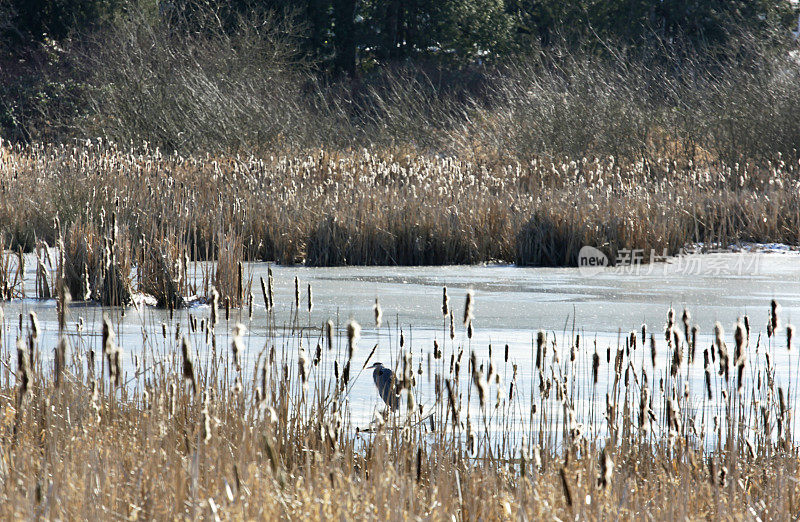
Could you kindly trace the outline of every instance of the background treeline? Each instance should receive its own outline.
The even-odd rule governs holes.
[[[84,0],[7,0],[0,5],[0,136],[16,141],[61,141],[67,138],[98,136],[124,143],[146,141],[170,150],[250,152],[296,149],[374,146],[497,156],[564,155],[668,156],[697,160],[741,160],[794,154],[800,140],[798,68],[791,31],[797,24],[797,13],[789,1],[595,0],[568,2],[553,0],[307,0],[292,2],[244,0]]]

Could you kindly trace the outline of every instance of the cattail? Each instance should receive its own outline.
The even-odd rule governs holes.
[[[122,356],[121,349],[117,346],[111,354],[109,362],[109,366],[111,373],[110,377],[115,386],[119,387],[122,383]]]
[[[212,330],[214,329],[218,322],[219,294],[215,287],[211,287],[211,306],[210,325]]]
[[[726,383],[728,380],[728,369],[729,358],[726,344],[724,341],[724,331],[721,323],[717,321],[714,328],[715,336],[715,341],[720,368],[719,370],[719,374],[725,377]]]
[[[771,337],[772,334],[777,332],[779,328],[779,317],[780,307],[776,300],[772,298],[771,302],[770,317],[770,321],[768,331],[768,335]]]
[[[114,334],[112,326],[110,320],[107,315],[104,314],[103,319],[102,338],[103,348],[105,354],[110,354],[114,348],[114,344],[113,340]]]
[[[445,286],[444,285],[443,290],[442,311],[443,317],[447,317],[449,313],[449,297],[447,293],[447,287]]]
[[[467,338],[471,340],[473,336],[473,324],[471,319],[468,323],[467,328]]]
[[[700,329],[695,324],[691,329],[691,340],[689,354],[689,364],[692,364],[694,362],[696,347],[697,335]]]
[[[442,352],[440,347],[438,341],[434,339],[434,358],[437,359],[441,359],[442,355]]]
[[[346,388],[349,383],[350,373],[350,366],[351,368],[350,360],[348,360],[345,365],[342,374],[342,389]]]
[[[467,291],[464,312],[463,319],[463,323],[466,327],[473,317],[473,299],[474,293],[471,289]]]
[[[34,310],[29,312],[30,325],[33,339],[36,340],[39,338],[40,328],[40,324],[38,320],[38,317]]]
[[[333,336],[334,323],[329,319],[325,324],[325,330],[327,345],[329,352],[332,348]]]
[[[360,334],[361,328],[358,322],[352,320],[347,323],[348,349],[348,359],[351,359],[355,351]]]
[[[273,309],[274,305],[274,285],[273,274],[270,266],[268,269],[268,279],[267,281],[268,285],[267,289],[268,303],[268,310]]]
[[[744,319],[744,323],[746,331],[747,346],[748,345],[749,346],[750,335],[751,331],[750,324],[749,316],[745,314]]]
[[[263,277],[264,276],[260,277],[260,284],[262,292],[262,295],[265,306],[265,307],[268,311],[270,307],[269,304],[269,300],[266,287],[266,284]]]
[[[679,341],[678,335],[678,331],[674,329],[672,330],[673,336],[673,355],[671,367],[671,376],[674,377],[677,375],[679,369],[682,364],[682,350],[681,345]]]
[[[191,350],[191,346],[188,338],[184,335],[182,339],[181,347],[182,349],[182,375],[185,381],[190,382],[192,386],[192,391],[195,396],[197,392],[197,386],[194,373]]]
[[[246,332],[246,328],[242,323],[237,323],[233,329],[232,336],[233,337],[231,345],[234,363],[238,371],[241,370],[240,359],[240,355],[244,350],[244,344],[242,338]]]
[[[596,350],[593,355],[592,372],[593,381],[594,385],[597,385],[598,381],[599,360],[599,356]]]
[[[244,298],[243,279],[243,265],[241,261],[238,261],[237,266],[237,302],[242,303]]]
[[[382,324],[382,310],[377,297],[375,300],[374,308],[373,306],[375,324],[376,328],[380,328]]]
[[[672,328],[674,324],[675,314],[674,310],[671,306],[668,311],[668,319],[666,327],[667,331],[668,330]]]
[[[412,354],[409,350],[403,353],[403,382],[401,383],[403,388],[410,388],[413,384],[413,367]]]
[[[313,303],[312,288],[310,282],[307,286],[307,305],[308,311],[310,314],[313,308]]]
[[[297,276],[295,276],[294,281],[294,287],[295,291],[294,295],[295,301],[295,309],[299,310],[300,301],[300,297],[299,280]]]
[[[650,337],[650,342],[651,362],[652,368],[655,368],[656,364],[657,351],[656,350],[656,343],[655,338],[653,334],[651,334]]]
[[[704,350],[704,359],[705,377],[705,381],[708,401],[712,399],[711,376],[711,367],[709,355],[709,351],[706,347]]]
[[[400,333],[399,344],[400,348],[403,348],[405,345],[405,341],[404,332],[402,328],[400,329]]]
[[[737,366],[743,365],[746,354],[744,348],[745,334],[744,325],[739,321],[736,322],[734,333],[735,348],[734,363]]]
[[[322,354],[322,350],[321,345],[317,342],[313,361],[313,365],[316,366],[320,363]]]
[[[537,344],[536,361],[535,365],[537,370],[541,369],[542,358],[545,350],[546,336],[545,332],[540,329],[537,333]]]
[[[684,337],[688,344],[690,337],[690,318],[691,318],[690,314],[686,308],[684,308],[681,319],[684,327]]]
[[[649,402],[649,395],[650,391],[647,386],[642,386],[640,397],[639,414],[639,427],[643,434],[649,433],[650,427]]]
[[[670,430],[671,434],[677,435],[681,432],[681,428],[680,411],[677,402],[674,398],[670,398],[667,402],[667,415],[669,422]]]
[[[792,346],[794,333],[794,329],[793,325],[789,324],[786,328],[787,346],[787,350],[791,352]]]
[[[308,370],[308,359],[306,355],[306,351],[305,347],[301,344],[299,349],[298,364],[298,372],[302,383],[305,388],[307,386]]]
[[[231,300],[229,296],[225,296],[224,301],[225,314],[225,318],[226,322],[230,320]]]
[[[17,405],[18,409],[23,402],[27,394],[30,380],[28,354],[24,343],[21,338],[17,338],[17,371],[19,378],[19,387]]]

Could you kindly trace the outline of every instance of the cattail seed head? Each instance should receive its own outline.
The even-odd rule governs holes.
[[[30,311],[29,314],[31,333],[34,340],[36,340],[39,338],[40,330],[40,324],[38,320],[38,317],[35,311]]]
[[[220,298],[219,292],[213,286],[211,289],[210,325],[212,329],[217,325],[218,321],[219,297]]]
[[[17,350],[17,372],[19,376],[19,389],[17,402],[18,408],[23,402],[27,394],[30,380],[28,354],[25,344],[21,337],[19,337],[16,344]]]
[[[182,375],[185,381],[191,383],[193,394],[197,394],[197,388],[194,371],[192,359],[191,346],[188,338],[184,335],[181,342],[182,356]]]
[[[724,340],[724,331],[721,323],[717,321],[714,328],[715,336],[715,341],[720,368],[719,370],[719,374],[724,376],[727,382],[728,379],[729,361],[727,346]]]
[[[536,360],[535,364],[538,371],[541,367],[542,359],[544,355],[546,339],[546,333],[542,330],[537,331],[537,345]]]
[[[274,306],[274,285],[273,274],[270,266],[268,269],[268,309],[271,310]]]
[[[745,340],[745,328],[741,321],[737,321],[734,332],[735,349],[734,360],[734,364],[738,366],[744,364],[744,359],[746,355],[744,348]]]
[[[313,308],[313,303],[312,288],[310,282],[307,286],[307,309],[310,314]]]
[[[600,461],[600,475],[598,478],[598,484],[605,490],[611,483],[613,476],[613,471],[614,465],[612,460],[605,447],[601,452]]]
[[[376,298],[375,301],[374,308],[373,306],[375,324],[376,328],[380,328],[382,324],[382,310],[378,298]]]
[[[242,323],[237,323],[234,327],[232,333],[232,341],[231,346],[234,363],[238,371],[241,370],[240,354],[244,351],[244,346],[243,337],[246,332],[246,328]]]
[[[295,276],[294,281],[294,290],[295,288],[294,298],[295,308],[299,310],[300,302],[300,297],[299,280],[297,276]]]
[[[266,309],[269,310],[269,300],[267,292],[266,285],[265,281],[263,277],[260,277],[260,285],[262,293],[262,296],[265,306]]]
[[[308,369],[308,360],[305,347],[301,344],[299,349],[298,362],[298,372],[302,383],[304,387],[307,387]]]
[[[787,346],[787,350],[790,351],[792,350],[794,333],[794,326],[790,324],[788,324],[786,328]]]
[[[333,335],[334,323],[329,319],[325,324],[325,331],[327,343],[328,350],[332,350]]]
[[[466,327],[470,321],[473,317],[473,303],[474,293],[471,289],[467,291],[464,312],[463,323]]]
[[[447,288],[445,285],[443,288],[442,312],[443,317],[447,317],[449,313],[449,297],[447,292]]]
[[[775,299],[771,300],[770,317],[770,328],[767,333],[777,333],[779,326],[780,322],[779,320],[780,306]]]
[[[650,337],[650,342],[651,362],[652,368],[655,368],[656,364],[657,351],[656,350],[656,343],[655,338],[653,334],[651,334]]]
[[[348,322],[347,327],[348,344],[349,356],[348,358],[352,358],[354,352],[356,348],[358,340],[360,337],[361,328],[358,322],[352,320]]]

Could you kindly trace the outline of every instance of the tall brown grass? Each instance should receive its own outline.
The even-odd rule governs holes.
[[[330,368],[352,360],[347,351],[317,349],[313,360],[305,354],[309,339],[335,336],[330,345],[355,344],[357,326],[313,333],[302,327],[269,327],[263,339],[236,325],[237,360],[215,350],[220,329],[193,328],[190,316],[164,326],[165,335],[146,335],[135,350],[115,343],[113,313],[103,320],[103,339],[71,327],[62,332],[74,352],[54,366],[31,357],[28,349],[46,337],[35,319],[15,334],[3,318],[0,357],[8,362],[18,336],[18,365],[4,364],[0,376],[0,513],[5,518],[91,518],[328,519],[333,518],[546,519],[671,518],[731,518],[790,519],[800,503],[800,469],[790,415],[797,393],[776,380],[769,353],[787,349],[781,337],[762,347],[755,331],[739,329],[734,340],[747,355],[739,390],[707,360],[709,385],[716,400],[709,399],[703,389],[688,389],[681,378],[691,367],[683,357],[676,372],[669,369],[675,352],[689,349],[683,337],[659,341],[664,368],[651,368],[632,334],[602,358],[579,336],[564,346],[542,331],[538,336],[540,358],[528,361],[533,375],[517,374],[519,359],[534,356],[526,350],[497,362],[471,351],[467,371],[460,375],[461,354],[470,341],[462,333],[442,346],[457,362],[437,358],[428,371],[421,363],[430,347],[402,346],[390,324],[377,341],[390,344],[403,361],[403,388],[413,387],[414,378],[437,381],[433,416],[423,422],[409,418],[373,424],[371,432],[358,431],[350,419],[349,376]],[[245,358],[241,347],[252,343],[266,348],[257,357]],[[102,348],[109,357],[109,371],[100,374],[96,358]],[[121,359],[135,359],[134,372],[120,376]],[[718,345],[729,341],[720,327]],[[533,408],[519,411],[528,400]]]
[[[109,236],[108,221],[115,212],[122,240],[129,237],[135,250],[156,238],[185,241],[190,260],[222,260],[233,285],[238,258],[318,265],[365,264],[408,265],[502,261],[528,265],[572,265],[581,245],[601,247],[613,260],[621,248],[673,254],[686,244],[699,242],[726,246],[739,241],[771,241],[800,244],[800,187],[797,164],[780,159],[761,163],[695,165],[671,160],[621,162],[612,157],[500,162],[496,156],[473,159],[392,153],[376,150],[334,154],[320,149],[298,157],[181,156],[147,148],[131,152],[114,145],[94,142],[73,148],[40,145],[3,147],[0,177],[9,196],[0,201],[0,214],[10,249],[27,248],[26,237],[40,237],[54,245],[58,234],[52,225],[58,217],[67,230],[77,223],[94,223],[100,240]],[[225,261],[228,235],[238,236],[235,260]],[[40,219],[30,220],[23,206],[29,200],[37,200]],[[84,258],[77,260],[76,273],[83,269]],[[101,214],[105,215],[104,230],[99,226]]]

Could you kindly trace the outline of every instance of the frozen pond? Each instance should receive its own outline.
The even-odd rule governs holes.
[[[632,369],[646,368],[652,388],[668,374],[664,328],[670,306],[675,310],[676,328],[682,332],[681,313],[686,307],[699,331],[695,366],[680,372],[695,396],[704,396],[703,350],[712,346],[714,322],[721,322],[731,353],[735,321],[748,314],[752,328],[751,351],[762,333],[759,351],[770,352],[776,368],[776,385],[789,388],[790,404],[795,405],[796,379],[800,373],[800,356],[786,350],[784,328],[768,343],[765,333],[771,299],[780,302],[782,326],[800,318],[800,255],[796,252],[761,254],[737,253],[690,256],[652,265],[609,268],[590,274],[577,269],[522,268],[507,266],[385,267],[313,268],[272,266],[275,285],[274,336],[267,338],[268,318],[258,280],[267,278],[268,264],[248,264],[246,271],[253,281],[254,306],[251,319],[247,307],[233,311],[227,323],[223,311],[217,328],[220,351],[229,349],[231,328],[239,321],[248,327],[243,375],[252,377],[256,354],[272,344],[288,360],[297,357],[298,346],[280,333],[293,324],[302,327],[310,359],[317,343],[325,345],[321,326],[330,318],[341,332],[352,318],[362,325],[361,338],[353,359],[352,388],[346,399],[353,426],[366,427],[381,404],[368,371],[358,374],[374,345],[378,345],[370,361],[398,367],[400,328],[403,332],[404,348],[412,353],[417,382],[416,395],[418,402],[429,408],[434,402],[434,373],[447,374],[451,355],[463,350],[461,379],[465,402],[469,386],[468,361],[471,350],[488,371],[490,344],[493,367],[502,380],[489,388],[494,403],[497,386],[504,389],[501,400],[506,400],[514,366],[517,365],[517,391],[513,400],[516,423],[530,422],[530,401],[538,402],[538,377],[534,367],[536,335],[539,330],[545,331],[559,358],[559,364],[569,364],[569,351],[577,333],[581,339],[574,365],[576,378],[568,384],[583,391],[575,394],[578,418],[585,419],[592,403],[602,412],[616,352],[632,330],[639,338],[639,346],[629,358]],[[147,307],[107,310],[118,334],[127,376],[134,374],[133,355],[154,360],[180,351],[174,329],[189,332],[189,315],[200,320],[209,316],[209,305],[200,305],[176,312],[171,320],[168,312]],[[3,303],[5,314],[4,351],[11,365],[19,314],[36,311],[44,331],[41,341],[43,359],[51,358],[57,337],[55,302],[26,299]],[[103,307],[73,302],[69,317],[71,345],[81,351],[92,345],[98,351]],[[474,335],[470,341],[461,320],[467,289],[474,290]],[[449,340],[449,322],[442,317],[442,287],[446,285],[455,319],[455,340]],[[641,347],[642,324],[655,335],[659,355],[654,369],[651,365],[649,346]],[[591,393],[592,355],[596,349],[601,356],[599,383],[602,393]],[[378,298],[383,311],[383,327],[375,330],[373,304]],[[443,347],[444,359],[428,363],[435,339]],[[300,279],[300,314],[294,313],[294,277]],[[753,352],[748,362],[750,372],[764,361]],[[307,312],[307,287],[313,287],[314,308]],[[193,347],[202,350],[204,345],[199,333],[193,334]],[[85,330],[78,336],[75,325],[82,317]],[[162,322],[167,325],[169,334],[162,339]],[[147,333],[149,348],[144,348],[142,331]],[[474,390],[471,412],[478,412]],[[698,401],[686,408],[699,413]],[[321,365],[318,371],[331,371],[330,365]]]

